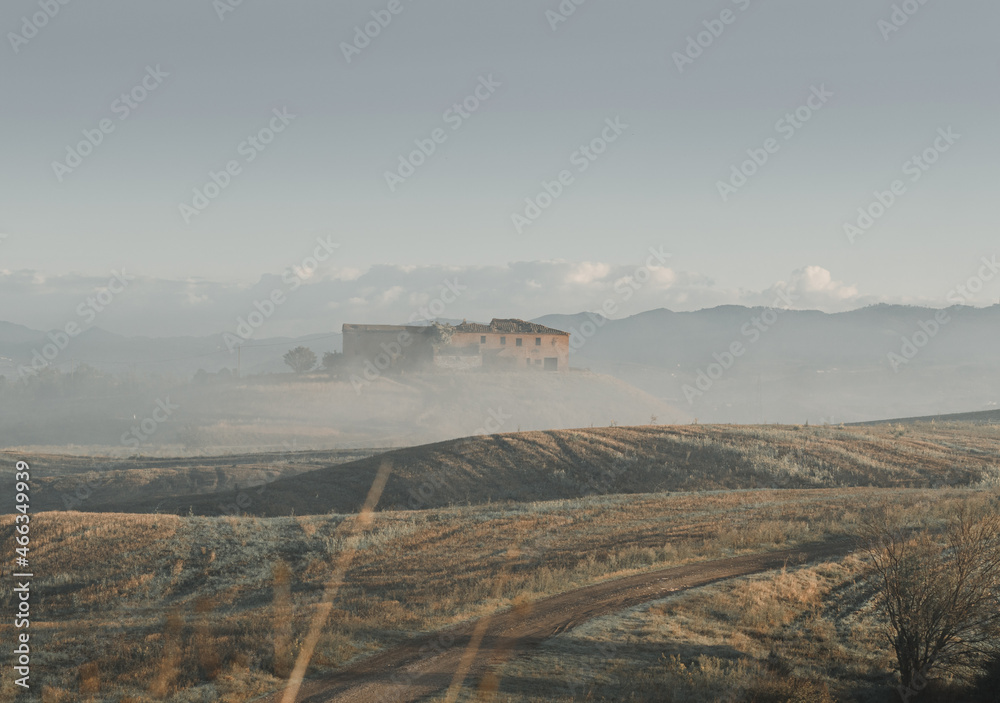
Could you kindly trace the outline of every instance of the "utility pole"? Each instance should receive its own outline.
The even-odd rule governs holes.
[[[758,375],[757,382],[757,388],[760,424],[764,424],[763,402],[762,397],[762,386],[761,377],[762,376]]]

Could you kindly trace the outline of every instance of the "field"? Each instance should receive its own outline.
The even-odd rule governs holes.
[[[504,654],[474,661],[453,693],[505,700],[623,700],[623,681],[636,700],[786,700],[769,696],[813,686],[814,700],[883,700],[892,669],[856,556],[848,554],[860,520],[872,506],[887,501],[912,524],[934,526],[961,503],[991,500],[997,492],[997,428],[956,424],[913,427],[639,427],[514,434],[433,445],[337,464],[346,457],[313,455],[290,459],[295,474],[250,491],[251,509],[238,516],[203,516],[185,506],[178,514],[143,512],[145,483],[135,482],[130,513],[62,511],[37,513],[32,520],[35,662],[45,701],[246,701],[281,689],[326,598],[332,605],[306,673],[314,687],[422,637],[432,643],[488,617],[522,613],[555,594],[567,594],[569,630],[520,641]],[[682,565],[709,565],[720,559],[818,547],[833,549],[824,557],[712,585],[679,582],[678,594],[616,612],[598,612],[583,589]],[[392,467],[383,501],[362,530],[354,514],[329,510],[341,491],[357,504],[363,482],[336,471],[375,471],[379,465]],[[446,485],[459,490],[483,480],[483,491],[406,510],[395,504],[429,480],[431,470],[448,470]],[[302,510],[317,498],[285,499],[305,479],[324,483],[324,511]],[[0,542],[13,542],[13,515],[0,517]],[[56,459],[39,458],[49,480],[59,481]],[[270,467],[278,458],[255,457],[231,464]],[[0,600],[8,608],[14,595],[5,573]],[[163,472],[190,471],[191,459],[159,468]],[[14,696],[13,684],[5,678],[0,700]],[[6,620],[0,627],[5,641],[13,629]],[[404,686],[405,701],[422,689]],[[96,493],[80,510],[100,505]],[[560,470],[577,482],[569,491]],[[68,461],[69,473],[87,470]],[[601,475],[624,466],[601,484]]]
[[[1000,430],[996,425],[950,424],[855,426],[667,426],[611,427],[485,435],[384,452],[373,450],[243,455],[205,459],[128,459],[109,463],[120,475],[100,473],[102,459],[71,459],[72,473],[61,480],[48,470],[42,488],[50,496],[45,508],[66,507],[55,497],[75,493],[88,462],[98,462],[91,483],[93,495],[73,508],[97,512],[153,512],[202,515],[235,514],[278,516],[356,512],[380,467],[387,461],[392,470],[377,509],[416,509],[501,502],[529,502],[605,494],[779,488],[907,487],[972,486],[1000,480]],[[44,457],[46,468],[59,458]]]
[[[272,452],[233,456],[186,458],[182,459],[149,457],[113,458],[94,456],[70,456],[37,454],[27,457],[31,462],[33,481],[32,507],[37,511],[58,510],[88,510],[96,512],[112,512],[138,500],[154,502],[180,495],[214,494],[239,487],[258,487],[273,480],[369,456],[377,450],[349,450]],[[7,451],[0,454],[10,466],[25,455]]]

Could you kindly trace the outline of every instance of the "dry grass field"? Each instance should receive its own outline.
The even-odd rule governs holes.
[[[860,426],[669,426],[611,427],[541,432],[524,432],[475,437],[392,451],[367,459],[328,466],[274,481],[262,490],[247,491],[231,490],[209,495],[145,496],[140,490],[111,500],[82,505],[81,510],[217,515],[221,506],[240,506],[238,512],[261,517],[354,512],[360,506],[383,459],[391,462],[392,472],[378,509],[418,509],[460,505],[564,499],[601,494],[781,488],[906,487],[968,486],[1000,481],[1000,427],[992,425],[951,424]]]
[[[884,636],[863,561],[853,554],[843,559],[725,581],[593,620],[544,642],[531,658],[514,659],[492,674],[491,699],[497,703],[533,703],[543,701],[639,701],[653,703],[882,703],[899,700],[893,697],[895,660]],[[942,502],[923,506],[943,517]],[[953,703],[956,699],[947,694],[929,700]],[[944,674],[945,685],[961,686]]]
[[[859,516],[874,498],[887,497],[922,521],[930,521],[978,492],[946,489],[844,490],[733,491],[703,495],[612,496],[501,507],[487,506],[378,514],[370,531],[346,541],[340,531],[342,516],[311,516],[272,519],[46,513],[33,519],[37,606],[35,667],[47,685],[46,701],[243,701],[281,686],[336,560],[348,549],[357,550],[309,669],[310,675],[326,672],[410,637],[580,585],[658,567],[782,547],[852,533]],[[4,517],[0,528],[5,546],[12,540],[12,518]],[[11,603],[10,581],[4,577],[0,602]],[[13,695],[9,682],[0,697]],[[12,627],[2,624],[5,640]]]
[[[114,512],[116,506],[137,500],[155,501],[183,494],[216,493],[240,487],[257,486],[285,477],[370,456],[376,450],[293,451],[179,459],[136,456],[123,458],[42,454],[26,455],[13,452],[0,452],[0,459],[6,468],[19,460],[29,460],[32,468],[33,484],[32,505],[35,511],[62,510],[84,510],[96,512]],[[13,507],[10,503],[1,508],[7,512]]]
[[[858,580],[863,572],[861,561],[851,555],[847,559],[726,581],[640,606],[615,615],[598,618],[544,642],[533,657],[512,660],[495,673],[498,703],[587,700],[710,703],[766,702],[827,703],[834,701],[886,702],[893,660],[878,637],[878,625],[871,608],[870,592]]]
[[[247,701],[281,688],[338,564],[349,564],[308,669],[309,677],[327,674],[409,639],[586,585],[670,566],[793,547],[854,535],[871,505],[887,500],[915,526],[935,526],[964,502],[992,499],[997,493],[1000,433],[992,426],[929,425],[916,427],[642,427],[513,434],[432,445],[335,466],[332,457],[301,457],[295,466],[321,462],[322,468],[254,489],[247,513],[289,511],[277,517],[147,513],[45,512],[32,516],[34,670],[45,702]],[[551,639],[531,656],[512,659],[482,680],[468,680],[464,696],[506,701],[563,700],[624,700],[623,681],[634,700],[714,701],[883,700],[892,662],[874,635],[876,624],[857,558],[840,560],[711,585],[587,623]],[[393,477],[369,529],[350,537],[345,530],[353,516],[328,510],[341,494],[358,495],[369,466],[388,458]],[[290,491],[325,489],[322,512],[299,512],[318,498],[292,502]],[[425,483],[439,491],[412,510],[395,509]],[[0,606],[10,608],[14,595],[6,564],[0,578]],[[12,550],[14,516],[0,516],[0,545]],[[42,477],[57,479],[59,460],[40,461]],[[0,700],[13,699],[13,682],[4,677]],[[192,462],[185,460],[161,470],[186,471]],[[0,634],[6,642],[14,628],[5,619]],[[487,485],[478,494],[468,491],[478,480]],[[70,461],[63,473],[85,472]],[[441,484],[466,495],[445,494]],[[280,458],[259,460],[264,469]]]

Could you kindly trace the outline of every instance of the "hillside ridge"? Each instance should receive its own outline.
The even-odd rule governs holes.
[[[156,512],[203,515],[238,514],[277,516],[354,512],[359,508],[382,462],[389,462],[391,472],[377,510],[413,510],[504,501],[521,502],[568,499],[597,494],[626,494],[767,488],[910,487],[965,486],[1000,480],[1000,429],[989,426],[921,427],[911,430],[888,425],[868,427],[651,425],[495,434],[432,443],[310,470],[251,487],[194,495],[138,497],[107,502],[96,497],[78,509],[96,512]]]

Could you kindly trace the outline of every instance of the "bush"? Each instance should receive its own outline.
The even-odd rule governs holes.
[[[793,677],[777,677],[767,679],[759,683],[749,690],[747,694],[747,703],[836,703],[825,684]]]
[[[862,528],[865,550],[871,562],[871,574],[879,593],[878,604],[887,624],[885,634],[896,655],[902,691],[922,692],[938,671],[957,676],[980,667],[986,652],[995,651],[1000,634],[1000,614],[996,605],[1000,592],[1000,517],[994,504],[973,509],[963,506],[949,519],[942,532],[912,531],[884,508]]]
[[[286,353],[283,358],[286,364],[296,373],[304,373],[312,370],[316,366],[317,362],[316,354],[311,350],[303,346],[299,346]]]

